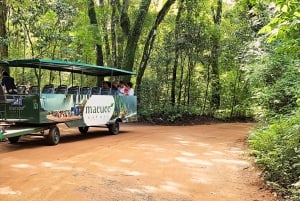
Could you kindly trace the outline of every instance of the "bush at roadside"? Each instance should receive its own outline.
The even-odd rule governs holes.
[[[285,116],[272,121],[266,126],[259,126],[249,137],[251,152],[256,158],[256,163],[263,169],[264,175],[268,182],[277,192],[281,192],[288,200],[300,200],[300,109],[298,108],[295,113],[289,116]]]

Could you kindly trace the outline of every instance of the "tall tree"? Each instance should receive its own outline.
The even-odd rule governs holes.
[[[0,58],[6,58],[8,57],[8,53],[7,36],[6,26],[7,18],[7,14],[8,10],[7,9],[6,0],[2,0],[0,3]]]
[[[180,0],[179,3],[179,7],[176,18],[175,25],[175,54],[174,63],[172,71],[172,77],[171,94],[171,101],[172,105],[175,105],[176,97],[176,88],[177,72],[179,56],[180,46],[179,41],[180,25],[180,21],[183,8],[183,4],[184,0]]]
[[[2,0],[0,3],[0,59],[5,58],[5,59],[8,58],[8,51],[7,34],[6,28],[7,16],[7,11],[8,13],[7,7],[6,0]],[[4,65],[2,66],[0,66],[3,70],[9,72],[9,70],[8,66]]]
[[[211,59],[211,65],[212,69],[211,74],[211,94],[212,92],[211,99],[211,108],[212,110],[219,109],[220,105],[220,97],[221,89],[219,73],[219,66],[220,46],[220,40],[221,36],[220,27],[222,15],[222,0],[218,0],[216,11],[213,7],[212,9],[213,17],[213,21],[215,25],[215,31],[212,35]]]
[[[90,21],[90,23],[93,29],[95,34],[99,35],[98,21],[97,20],[95,8],[94,0],[89,0],[88,5],[89,3],[88,10],[88,14]],[[100,43],[100,37],[97,37],[98,41],[95,45],[96,55],[96,65],[104,66],[103,55],[102,46]],[[98,77],[97,82],[97,86],[101,86],[103,79],[102,77]]]
[[[139,93],[142,79],[143,76],[148,63],[149,58],[151,53],[156,36],[158,27],[164,18],[167,14],[170,8],[175,2],[175,0],[168,0],[164,5],[157,15],[155,22],[152,27],[148,35],[144,48],[142,58],[140,62],[140,67],[139,65],[138,73],[136,81],[136,85],[137,93]]]
[[[112,10],[111,19],[111,33],[112,55],[112,65],[115,67],[119,66],[118,65],[117,46],[116,29],[116,25],[118,21],[116,12],[117,8],[117,0],[112,0],[111,3]]]
[[[107,65],[112,65],[111,51],[110,49],[109,32],[109,27],[108,29],[109,23],[107,17],[104,17],[104,19],[100,20],[102,25],[103,37],[105,53],[105,57],[103,59],[103,64],[104,63],[105,60]],[[105,5],[103,0],[99,0],[100,9],[101,7],[103,11],[104,9],[105,11]],[[113,28],[111,23],[111,28],[113,33]],[[112,5],[114,1],[115,3],[115,0],[112,0]],[[112,11],[112,16],[114,16],[113,12]],[[114,64],[113,66],[115,66]],[[104,59],[105,58],[107,59]]]
[[[125,69],[130,71],[133,69],[136,51],[137,51],[138,42],[140,37],[143,26],[151,1],[152,0],[142,0],[140,4],[140,7],[136,18],[133,27],[129,33],[123,59],[122,66]],[[129,81],[131,77],[127,77],[124,81]],[[126,25],[128,26],[123,27],[128,29],[129,24]]]

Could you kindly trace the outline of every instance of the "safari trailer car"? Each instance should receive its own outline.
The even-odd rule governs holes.
[[[0,133],[2,138],[6,138],[12,143],[16,143],[22,135],[37,135],[44,136],[49,145],[57,145],[60,140],[60,132],[57,124],[62,123],[66,124],[69,128],[73,127],[77,127],[82,134],[87,133],[90,127],[106,127],[111,134],[119,134],[119,122],[129,122],[137,120],[137,100],[136,96],[120,96],[112,89],[104,89],[94,86],[67,86],[65,85],[55,86],[51,83],[41,86],[42,80],[42,73],[46,70],[64,72],[70,72],[73,79],[73,74],[79,74],[82,80],[84,75],[108,77],[135,75],[135,73],[119,69],[76,62],[69,62],[58,60],[36,59],[27,59],[23,60],[14,60],[8,61],[9,67],[20,68],[20,73],[22,68],[31,68],[37,72],[37,86],[31,86],[27,92],[18,88],[18,94],[5,94],[2,88],[0,90],[0,106],[1,128]]]

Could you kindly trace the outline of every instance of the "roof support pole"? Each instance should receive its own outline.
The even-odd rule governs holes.
[[[40,92],[41,89],[41,62],[39,62],[38,76],[38,88]]]

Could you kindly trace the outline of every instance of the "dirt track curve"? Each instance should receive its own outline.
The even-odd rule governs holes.
[[[56,146],[47,146],[41,137],[22,137],[19,143],[0,142],[0,200],[11,201],[274,201],[275,199],[271,193],[264,189],[258,173],[245,155],[245,141],[248,131],[254,125],[249,123],[232,123],[230,124],[221,124],[186,126],[158,126],[131,124],[121,125],[121,131],[119,135],[108,135],[107,129],[92,128],[86,136],[80,134],[77,129],[69,129],[63,125],[59,125],[62,136],[60,143]]]

